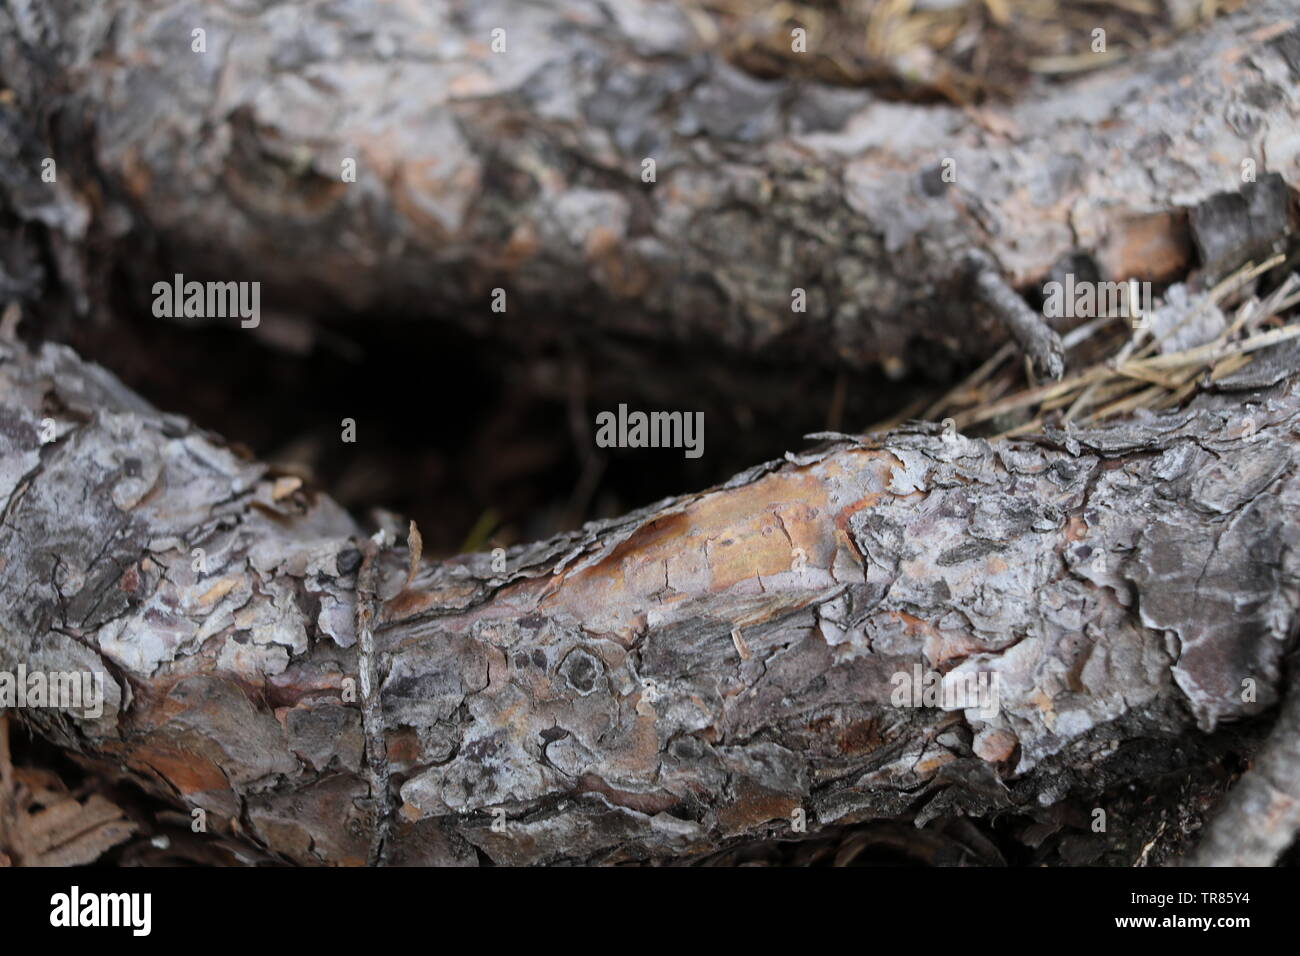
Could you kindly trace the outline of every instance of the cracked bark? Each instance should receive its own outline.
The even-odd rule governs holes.
[[[1282,658],[1294,640],[1300,581],[1300,380],[1241,394],[1203,394],[1189,409],[1118,426],[994,444],[905,430],[867,441],[828,435],[820,448],[753,468],[720,486],[508,552],[503,569],[488,553],[421,565],[412,579],[400,548],[374,559],[381,610],[374,635],[396,815],[386,850],[389,862],[611,862],[691,857],[737,841],[790,834],[791,815],[802,808],[810,829],[870,819],[930,820],[1048,804],[1152,771],[1128,750],[1136,742],[1174,752],[1222,724],[1269,711],[1279,700]],[[206,808],[211,826],[296,863],[364,863],[373,831],[359,700],[355,596],[362,533],[330,499],[237,454],[180,418],[159,413],[64,347],[0,347],[0,667],[107,671],[108,699],[100,720],[30,709],[22,715],[62,745],[183,805]],[[917,667],[956,679],[997,674],[999,712],[896,705],[894,676]],[[56,439],[42,445],[42,420],[53,419]]]
[[[525,316],[535,333],[577,321],[587,328],[717,344],[815,362],[880,363],[897,373],[942,353],[985,354],[1007,331],[978,309],[962,263],[972,249],[990,256],[1013,287],[1025,287],[1089,258],[1103,279],[1174,279],[1196,264],[1216,276],[1286,232],[1300,175],[1300,39],[1291,2],[1264,0],[1172,45],[1068,84],[1035,86],[1019,103],[968,109],[880,100],[869,91],[754,79],[722,61],[673,4],[637,0],[380,4],[359,0],[307,3],[92,0],[2,0],[0,74],[13,96],[0,106],[0,189],[19,224],[11,256],[49,258],[84,309],[96,303],[103,271],[115,263],[128,272],[142,308],[153,282],[182,270],[189,276],[262,281],[269,324],[280,314],[445,315],[486,331],[502,324],[488,307],[493,287],[508,289],[510,316]],[[1212,213],[1234,204],[1249,207],[1251,235],[1223,236]],[[41,158],[60,159],[57,186],[38,180]],[[205,28],[209,53],[190,52],[192,29]],[[1255,162],[1261,182],[1242,188],[1243,161]],[[507,52],[490,52],[493,28],[507,29]],[[358,161],[357,183],[341,182],[343,159]],[[656,183],[641,182],[642,159],[656,160]],[[807,312],[792,311],[794,288],[807,291]],[[956,183],[944,181],[944,160],[955,162]],[[45,234],[49,250],[27,248]]]

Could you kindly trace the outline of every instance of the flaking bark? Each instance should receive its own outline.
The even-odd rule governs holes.
[[[1117,426],[996,444],[906,430],[868,440],[829,435],[818,449],[754,468],[721,486],[508,552],[504,565],[487,553],[422,565],[411,583],[400,547],[376,557],[384,735],[398,810],[386,853],[390,862],[610,862],[685,858],[754,837],[789,835],[801,809],[810,829],[889,816],[916,821],[1044,805],[1151,771],[1127,752],[1135,742],[1178,751],[1215,726],[1268,711],[1278,702],[1281,659],[1295,637],[1300,575],[1300,381],[1239,395],[1203,395],[1187,410]],[[210,825],[297,863],[364,863],[376,829],[365,766],[354,595],[363,533],[331,500],[237,454],[183,420],[159,413],[62,346],[0,345],[0,669],[106,670],[109,697],[101,720],[33,709],[21,714],[54,740],[182,805],[206,808]],[[998,675],[998,715],[898,704],[895,677],[914,670]],[[42,420],[52,419],[56,440],[42,444]]]

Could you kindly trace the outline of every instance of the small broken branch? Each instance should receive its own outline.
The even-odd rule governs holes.
[[[1065,371],[1065,352],[1060,336],[1044,322],[1043,318],[1032,311],[1018,293],[1008,284],[988,255],[980,252],[970,252],[967,258],[968,266],[977,296],[1000,320],[1025,352],[1037,373],[1059,381]]]

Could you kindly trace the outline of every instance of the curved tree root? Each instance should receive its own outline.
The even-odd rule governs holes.
[[[356,601],[360,528],[325,496],[141,401],[102,370],[53,345],[34,353],[0,342],[0,668],[103,673],[104,713],[28,708],[20,713],[46,736],[184,806],[203,808],[214,828],[297,863],[356,863],[374,859],[375,796],[364,753],[381,735],[397,810],[383,853],[390,862],[612,862],[696,857],[741,842],[881,818],[928,820],[1038,808],[1155,772],[1132,745],[1179,753],[1217,726],[1273,708],[1300,598],[1300,382],[1291,380],[1247,397],[1202,395],[1187,410],[1128,424],[993,443],[911,429],[867,439],[830,435],[820,448],[753,468],[723,485],[507,552],[417,564],[392,547],[374,556],[376,716],[363,720]],[[1268,795],[1285,792],[1294,747],[1260,758]],[[1211,834],[1208,855],[1237,827],[1232,809]],[[1251,776],[1232,804],[1257,805]],[[1113,813],[1108,832],[1119,839],[1127,822]],[[1293,700],[1277,733],[1294,726]]]

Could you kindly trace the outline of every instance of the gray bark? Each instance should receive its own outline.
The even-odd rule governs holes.
[[[681,859],[754,838],[790,835],[801,811],[809,829],[886,817],[915,821],[1041,806],[1153,772],[1133,744],[1182,753],[1207,732],[1274,707],[1300,601],[1300,385],[1295,379],[1243,395],[1201,395],[1189,409],[1111,427],[992,444],[908,430],[864,440],[832,435],[819,449],[754,468],[721,486],[509,552],[500,571],[487,553],[420,565],[410,579],[404,550],[388,546],[373,560],[380,613],[373,633],[395,817],[385,853],[390,862],[554,863]],[[32,708],[20,713],[52,739],[182,805],[206,808],[210,826],[297,863],[364,863],[375,831],[359,698],[355,590],[363,540],[355,523],[326,497],[234,452],[185,421],[154,411],[104,372],[56,345],[34,353],[0,344],[0,669],[93,670],[107,674],[108,704],[100,719]],[[997,714],[960,706],[904,706],[894,682],[914,670],[997,677]]]
[[[0,343],[0,670],[102,671],[110,697],[103,717],[28,708],[21,716],[105,773],[124,772],[167,800],[208,811],[212,829],[293,862],[543,863],[686,859],[739,842],[885,817],[913,822],[1042,806],[1156,772],[1148,747],[1175,752],[1278,703],[1298,606],[1300,382],[1200,398],[1187,412],[997,444],[902,430],[870,441],[834,435],[821,449],[754,468],[723,485],[510,552],[501,571],[488,554],[420,565],[408,581],[407,555],[390,548],[363,565],[371,544],[330,499],[148,404],[66,349]],[[1049,372],[1055,338],[1038,324],[972,320],[969,261],[985,262],[983,297],[991,302],[1085,256],[1105,279],[1215,276],[1272,248],[1291,228],[1300,169],[1300,39],[1286,2],[1267,0],[1130,64],[979,111],[877,100],[868,92],[751,79],[702,45],[675,7],[650,1],[414,4],[0,0],[0,300],[34,301],[60,288],[83,310],[105,308],[102,280],[120,267],[140,303],[169,275],[263,281],[267,312],[441,315],[481,328],[523,321],[708,342],[899,370],[933,351],[908,347],[915,336],[959,354],[984,353],[1008,324]],[[1284,847],[1292,825],[1257,830],[1259,806],[1296,806],[1287,716],[1200,857],[1265,861]],[[900,705],[894,678],[914,671],[997,678],[998,709]],[[507,317],[487,308],[496,285],[511,292]],[[57,183],[39,179],[44,157],[59,159]],[[489,51],[492,28],[507,29],[507,52]],[[358,182],[339,181],[345,157],[358,160]],[[207,30],[208,53],[190,51],[192,29]],[[808,290],[808,312],[791,310],[793,289]],[[642,159],[656,159],[657,182],[641,182]],[[1248,158],[1262,181],[1241,186]]]
[[[1276,722],[1251,771],[1232,792],[1188,862],[1200,866],[1270,866],[1285,852],[1300,831],[1300,693],[1295,692],[1295,677]]]
[[[894,373],[933,360],[908,344],[915,337],[959,355],[983,354],[1007,333],[977,309],[962,264],[971,249],[988,253],[1014,287],[1034,286],[1064,263],[1093,259],[1102,278],[1175,279],[1198,263],[1214,275],[1271,243],[1290,226],[1292,189],[1300,185],[1300,41],[1289,0],[1263,0],[1173,44],[1063,86],[1035,85],[1019,102],[970,109],[879,100],[871,92],[748,77],[707,47],[677,7],[652,0],[471,0],[392,5],[363,0],[201,3],[190,0],[5,0],[0,3],[0,76],[13,95],[0,109],[0,190],[17,221],[49,228],[50,257],[84,309],[97,302],[98,278],[115,261],[128,270],[139,307],[147,309],[152,283],[181,270],[190,277],[263,281],[268,313],[449,316],[479,329],[580,327],[715,343],[820,362],[883,363]],[[1244,235],[1226,235],[1216,214],[1238,208]],[[58,184],[38,180],[41,158],[60,160]],[[489,310],[493,288],[509,291],[507,315]],[[1261,183],[1243,188],[1244,161],[1254,162]],[[206,30],[207,53],[192,53],[192,30]],[[491,52],[492,29],[506,30],[506,52]],[[357,182],[340,180],[344,159],[357,160]],[[656,183],[642,182],[642,160],[656,160]],[[807,290],[807,312],[792,310],[793,290]],[[957,181],[942,178],[949,159]]]

